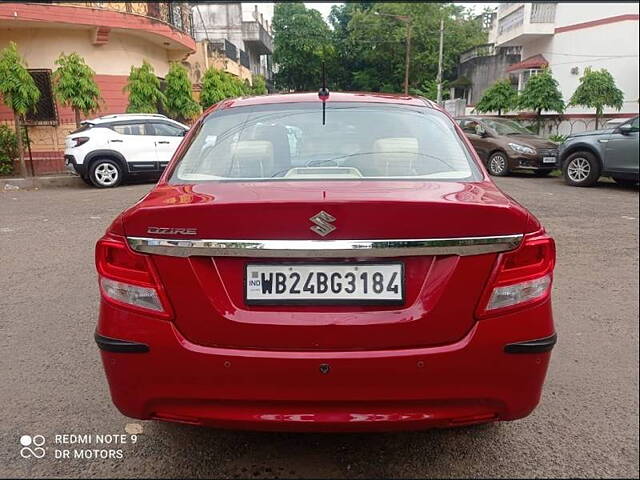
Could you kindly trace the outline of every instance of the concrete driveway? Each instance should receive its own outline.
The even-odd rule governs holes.
[[[219,431],[194,427],[135,421],[124,417],[112,406],[93,336],[97,313],[98,293],[93,264],[93,245],[116,214],[146,193],[151,185],[134,185],[106,191],[84,188],[0,192],[0,397],[2,428],[0,447],[0,477],[306,477],[359,478],[386,477],[638,477],[638,192],[607,183],[593,189],[568,188],[557,178],[534,178],[523,176],[497,179],[500,186],[540,218],[558,243],[558,261],[554,293],[554,306],[559,342],[554,351],[541,405],[530,417],[516,422],[469,428],[393,434],[277,434]],[[46,455],[42,458],[21,458],[21,435],[45,436]],[[55,458],[55,451],[67,448],[114,450],[113,458]],[[124,434],[143,429],[135,444],[97,444],[95,435]],[[55,443],[56,435],[92,435],[92,443],[86,445]]]

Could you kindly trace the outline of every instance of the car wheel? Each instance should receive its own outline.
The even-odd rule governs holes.
[[[91,180],[88,176],[83,176],[81,175],[80,177],[84,183],[88,185],[89,186],[93,186],[93,184]]]
[[[613,177],[613,180],[618,184],[622,186],[629,187],[634,187],[638,184],[638,180],[631,179],[625,178]]]
[[[509,172],[507,156],[502,152],[496,152],[490,156],[487,166],[489,173],[494,176],[506,176]]]
[[[565,183],[572,186],[587,187],[593,186],[597,181],[600,175],[600,166],[598,161],[592,153],[588,152],[575,152],[568,157],[563,166],[563,174]]]
[[[118,163],[109,159],[101,159],[94,162],[91,167],[89,177],[93,185],[99,188],[110,188],[118,186],[122,181],[122,169]]]

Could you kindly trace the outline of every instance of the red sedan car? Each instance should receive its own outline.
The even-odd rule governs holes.
[[[97,243],[96,259],[101,295],[100,315],[96,335],[113,400],[122,413],[131,417],[230,428],[263,430],[332,431],[419,429],[518,419],[531,413],[539,401],[555,336],[550,295],[555,256],[555,244],[531,213],[500,191],[492,182],[466,137],[445,112],[425,99],[384,95],[334,93],[278,95],[222,101],[204,114],[190,130],[158,184],[144,198],[121,214]]]

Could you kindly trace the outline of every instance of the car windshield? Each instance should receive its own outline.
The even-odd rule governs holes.
[[[516,135],[514,134],[523,135],[532,135],[532,132],[527,129],[518,123],[512,120],[502,119],[486,119],[482,120],[487,124],[486,125],[495,131],[499,135]]]
[[[324,116],[321,102],[295,103],[236,107],[212,113],[203,122],[171,176],[171,183],[236,180],[265,181],[293,180],[390,179],[478,180],[479,173],[448,117],[432,108],[352,102],[327,102]]]

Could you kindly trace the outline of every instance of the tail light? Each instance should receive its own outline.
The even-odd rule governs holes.
[[[73,144],[72,146],[75,147],[77,147],[84,144],[89,141],[90,137],[75,137],[71,139],[71,140]]]
[[[542,231],[531,234],[525,235],[522,244],[515,250],[500,255],[488,286],[481,298],[477,314],[479,318],[505,313],[543,301],[547,298],[551,290],[552,276],[555,263],[555,242]]]
[[[149,256],[133,252],[126,243],[123,237],[111,234],[107,234],[96,243],[96,265],[99,275],[100,288],[104,299],[121,306],[167,318],[171,316],[169,303]]]

